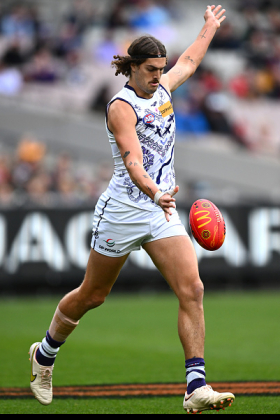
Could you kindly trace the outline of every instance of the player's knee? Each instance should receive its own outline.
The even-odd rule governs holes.
[[[204,287],[202,282],[199,278],[195,279],[195,280],[183,287],[182,287],[179,299],[181,303],[188,305],[191,301],[198,304],[202,304],[204,293]]]
[[[79,303],[79,305],[83,307],[85,312],[98,307],[102,305],[105,301],[106,298],[108,294],[107,291],[100,290],[86,289],[85,289],[82,284],[77,290],[77,300]]]
[[[200,302],[202,302],[204,295],[204,286],[201,280],[199,278],[194,284],[192,290],[193,295],[194,299]]]
[[[99,294],[94,294],[91,296],[87,298],[87,300],[86,304],[87,310],[91,310],[96,308],[102,305],[105,301],[107,295],[97,293]]]

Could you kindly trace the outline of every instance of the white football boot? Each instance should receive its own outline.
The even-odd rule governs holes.
[[[227,392],[221,393],[214,391],[210,385],[207,385],[194,390],[189,396],[186,391],[183,405],[184,409],[189,413],[200,413],[207,410],[217,410],[224,409],[232,404],[236,397],[231,393]]]
[[[39,365],[37,361],[35,356],[37,350],[41,343],[36,342],[30,348],[29,352],[30,356],[31,368],[30,387],[35,397],[41,404],[46,405],[51,404],[53,396],[52,383],[52,376],[53,366],[45,366]]]

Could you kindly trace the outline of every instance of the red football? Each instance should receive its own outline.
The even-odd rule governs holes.
[[[225,238],[226,232],[226,228],[225,224],[224,219],[219,209],[210,201],[206,199],[200,199],[195,201],[190,210],[189,221],[191,230],[194,237],[198,244],[202,247],[207,250],[212,251],[219,249],[223,245]]]

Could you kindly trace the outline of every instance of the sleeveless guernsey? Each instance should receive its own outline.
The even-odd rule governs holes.
[[[127,85],[116,95],[112,99],[107,106],[107,112],[111,104],[116,100],[121,100],[127,102],[133,109],[137,118],[136,131],[143,153],[143,164],[144,168],[151,178],[158,186],[161,191],[167,191],[175,187],[174,154],[175,132],[175,117],[173,109],[171,97],[161,84],[151,99],[147,99],[139,97],[131,86]],[[158,206],[133,183],[125,166],[114,137],[113,133],[108,129],[106,115],[106,128],[112,150],[114,162],[114,173],[105,194],[122,203],[130,206],[149,211],[163,210]]]

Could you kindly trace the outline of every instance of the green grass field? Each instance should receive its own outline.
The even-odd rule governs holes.
[[[81,321],[79,326],[61,349],[58,355],[54,372],[54,386],[131,383],[180,382],[185,381],[184,356],[177,334],[177,301],[171,292],[166,294],[130,295],[111,294],[103,306],[87,314]],[[279,357],[280,339],[279,329],[280,309],[280,292],[261,292],[245,293],[206,293],[205,298],[206,338],[206,349],[205,354],[207,378],[208,382],[225,381],[280,380],[280,361]],[[30,367],[27,354],[31,344],[42,339],[49,325],[59,299],[31,299],[0,299],[0,335],[1,339],[0,378],[0,387],[29,387]],[[51,406],[43,407],[34,399],[0,400],[0,414],[35,413],[107,413],[122,414],[126,413],[177,414],[185,414],[182,405],[183,397],[63,399],[55,398]],[[221,413],[231,414],[280,413],[280,396],[238,396],[232,407]]]

